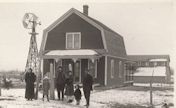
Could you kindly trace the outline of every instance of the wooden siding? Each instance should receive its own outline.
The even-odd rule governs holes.
[[[104,80],[105,72],[105,57],[101,57],[98,61],[97,64],[98,62],[97,67],[97,79],[94,81],[100,83],[102,85],[104,85],[104,82],[105,78]]]
[[[157,76],[153,77],[153,78],[150,76],[134,76],[134,83],[148,83],[149,85],[151,78],[152,78],[152,82],[155,83],[165,83],[166,81],[166,77],[161,76]]]
[[[88,69],[88,59],[81,59],[81,80],[83,83],[83,79],[85,74],[85,69]]]
[[[122,86],[124,82],[124,60],[111,57],[107,57],[107,65],[108,63],[107,68],[107,86],[113,86],[111,85],[118,86]],[[111,78],[111,68],[110,70],[111,66],[110,64],[112,59],[114,60],[114,78]],[[121,71],[121,77],[119,77],[119,61],[122,61],[122,63],[121,67],[122,65],[121,69],[122,73]]]
[[[71,15],[66,19],[58,25],[52,30],[48,33],[48,37],[46,43],[45,50],[63,50],[67,47],[65,47],[66,37],[65,38],[66,32],[81,32],[81,49],[103,49],[103,43],[100,30],[99,30],[81,18],[77,15],[73,13],[72,15]]]
[[[43,62],[43,75],[48,72],[50,72],[50,64],[51,60],[47,59],[44,59]]]
[[[123,38],[120,36],[119,36],[116,34],[112,32],[105,30],[104,29],[105,37],[106,42],[109,55],[115,56],[118,57],[126,57],[127,55],[126,56],[126,51]]]

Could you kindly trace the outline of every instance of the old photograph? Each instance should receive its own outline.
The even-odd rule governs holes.
[[[0,61],[0,108],[174,108],[174,87],[175,57],[174,48],[176,38],[173,32],[175,3],[171,0],[129,0],[109,1],[105,0],[87,1],[66,1],[62,0],[53,2],[29,1],[25,2],[21,1],[9,2],[0,1]]]

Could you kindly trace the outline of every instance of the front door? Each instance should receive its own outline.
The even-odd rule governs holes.
[[[74,76],[74,82],[79,83],[81,82],[81,62],[80,61],[76,61],[76,63],[74,63],[74,74],[73,72]]]
[[[63,70],[66,74],[68,71],[72,71],[73,73],[74,84],[75,83],[80,83],[81,81],[81,64],[80,60],[79,60],[75,62],[73,60],[69,59],[63,59],[62,62]]]

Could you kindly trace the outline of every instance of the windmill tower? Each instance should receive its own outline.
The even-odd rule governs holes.
[[[36,76],[37,74],[37,81],[36,92],[35,97],[37,100],[38,96],[38,90],[41,73],[40,68],[40,60],[38,52],[37,44],[36,39],[36,35],[39,33],[36,33],[35,29],[37,25],[41,25],[39,21],[37,16],[35,14],[31,13],[26,13],[23,18],[23,24],[24,28],[29,29],[30,29],[33,31],[29,34],[31,35],[29,49],[27,60],[25,69],[25,73],[30,67],[32,69],[35,74]]]

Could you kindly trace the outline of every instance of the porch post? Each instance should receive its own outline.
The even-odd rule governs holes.
[[[55,95],[54,90],[55,90],[54,81],[54,68],[53,61],[50,61],[50,99],[54,100],[55,99]]]

